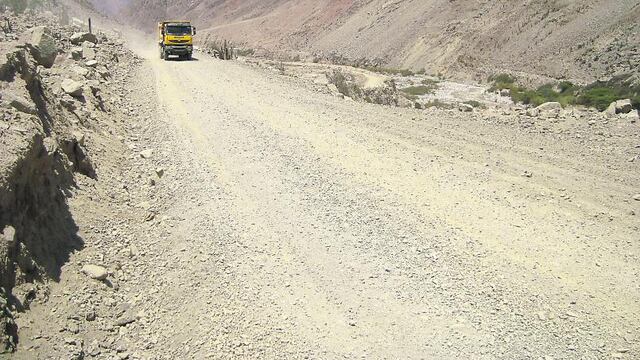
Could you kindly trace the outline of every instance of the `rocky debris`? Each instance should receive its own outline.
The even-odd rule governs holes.
[[[69,39],[72,44],[77,45],[87,42],[95,44],[98,43],[98,39],[96,35],[91,33],[85,32],[81,32],[77,33],[74,33]]]
[[[108,272],[103,266],[93,265],[90,264],[88,265],[83,266],[81,271],[86,275],[93,279],[98,280],[102,280],[100,281],[107,279],[108,275]]]
[[[51,30],[44,26],[40,26],[30,30],[27,36],[26,44],[34,59],[41,65],[48,68],[52,67],[58,54],[58,49],[55,40],[51,34]]]
[[[635,194],[633,197],[633,200],[638,201],[640,201],[640,192],[639,194]]]
[[[86,339],[103,330],[100,320],[107,318],[110,325],[120,316],[110,309],[124,299],[113,292],[118,289],[122,268],[115,265],[113,274],[97,264],[105,263],[104,257],[91,255],[110,236],[114,223],[101,225],[105,230],[102,234],[93,232],[93,225],[81,224],[84,208],[101,208],[103,199],[109,201],[113,207],[122,210],[125,200],[115,198],[129,192],[113,180],[116,174],[134,184],[134,175],[119,167],[123,158],[117,159],[126,149],[118,139],[129,130],[123,120],[131,117],[128,90],[122,85],[141,61],[122,46],[121,40],[99,34],[75,36],[73,46],[69,35],[77,31],[77,27],[59,24],[52,13],[33,13],[17,16],[5,13],[4,32],[0,31],[0,121],[0,231],[0,354],[5,351],[37,349],[47,357],[82,358]],[[27,322],[29,308],[50,307],[45,318],[32,318]],[[73,285],[73,291],[58,292],[53,298],[48,296],[58,288],[59,281]],[[93,60],[83,60],[83,47],[93,50]],[[115,358],[117,353],[102,348],[101,353],[110,358]],[[79,306],[81,314],[64,313]],[[99,178],[94,166],[97,162],[102,165]],[[66,200],[73,192],[75,200],[73,206]],[[92,298],[96,293],[101,302],[96,304]],[[100,341],[108,341],[110,336],[99,336]],[[114,242],[103,249],[107,255]],[[61,333],[55,324],[61,324]],[[33,328],[45,334],[34,333]],[[59,279],[61,272],[68,274]],[[87,277],[99,281],[86,281]]]
[[[66,93],[74,97],[82,97],[83,93],[83,89],[82,84],[78,82],[71,79],[66,79],[62,81],[61,86],[62,90]]]

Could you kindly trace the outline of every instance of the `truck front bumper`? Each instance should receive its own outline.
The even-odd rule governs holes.
[[[193,46],[189,45],[166,45],[164,48],[166,53],[169,55],[183,55],[192,54],[193,50]]]

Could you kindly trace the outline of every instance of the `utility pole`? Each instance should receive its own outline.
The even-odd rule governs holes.
[[[92,33],[92,22],[91,18],[88,18],[89,33],[93,34]]]

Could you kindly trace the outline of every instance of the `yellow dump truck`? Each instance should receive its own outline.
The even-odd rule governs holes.
[[[168,60],[170,56],[177,56],[181,59],[185,59],[190,60],[193,52],[193,36],[196,35],[196,28],[192,26],[189,21],[164,21],[158,23],[158,30],[160,54],[161,59]]]

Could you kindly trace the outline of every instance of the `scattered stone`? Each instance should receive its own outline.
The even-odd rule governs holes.
[[[501,89],[499,93],[501,97],[502,96],[505,97],[509,97],[511,94],[511,90],[509,89]]]
[[[69,79],[66,79],[62,81],[61,86],[62,90],[66,93],[74,97],[82,97],[83,91],[82,84],[73,80]]]
[[[639,194],[635,194],[633,197],[634,200],[636,201],[640,201],[640,192]]]
[[[158,177],[158,178],[162,178],[164,174],[165,170],[162,168],[156,168],[155,172]]]
[[[86,32],[83,32],[79,33],[75,33],[71,36],[70,40],[72,44],[77,45],[81,44],[85,42],[89,42],[95,44],[98,42],[97,36],[94,34]]]
[[[528,171],[524,171],[522,175],[524,177],[530,178],[534,175],[532,173]]]
[[[90,264],[82,267],[82,272],[86,275],[93,279],[103,281],[101,280],[105,280],[108,276],[108,272],[107,271],[104,267],[96,265],[90,265]]]
[[[140,152],[140,157],[144,158],[145,159],[150,159],[153,155],[153,150],[151,149],[147,149]]]
[[[85,65],[89,67],[93,67],[93,68],[97,66],[98,64],[99,63],[95,60],[90,60],[86,62]]]

